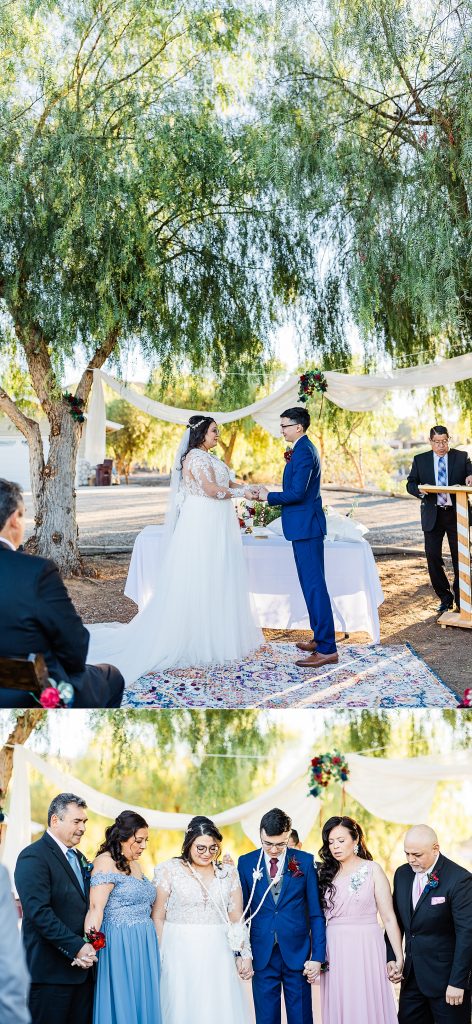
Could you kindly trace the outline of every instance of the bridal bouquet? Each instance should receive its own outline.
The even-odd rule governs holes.
[[[237,504],[236,509],[240,528],[246,532],[251,533],[253,527],[266,527],[274,520],[280,517],[280,506],[270,506],[265,502],[261,502],[256,500],[240,499]]]

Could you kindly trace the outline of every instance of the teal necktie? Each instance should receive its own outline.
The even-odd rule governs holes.
[[[75,852],[72,848],[69,848],[66,855],[67,859],[79,882],[82,892],[85,893],[85,890],[83,878],[79,863],[78,858]]]

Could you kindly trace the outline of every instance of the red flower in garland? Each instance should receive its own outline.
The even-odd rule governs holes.
[[[293,877],[303,877],[303,873],[300,869],[300,866],[295,857],[296,856],[291,856],[288,862],[287,868],[290,873]]]

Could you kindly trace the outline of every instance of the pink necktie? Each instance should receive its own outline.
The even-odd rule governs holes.
[[[424,881],[423,877],[420,873],[416,873],[415,875],[413,891],[413,908],[416,908],[423,891],[424,885]]]
[[[270,861],[270,879],[275,878],[276,874],[277,874],[278,864],[278,858],[271,858]]]

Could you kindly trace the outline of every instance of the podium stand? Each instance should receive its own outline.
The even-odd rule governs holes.
[[[469,520],[468,503],[472,496],[472,487],[463,485],[447,486],[443,485],[437,486],[419,484],[419,490],[429,493],[447,493],[456,495],[456,505],[458,544],[460,612],[447,611],[439,617],[438,622],[443,628],[447,626],[455,626],[472,629],[472,597],[471,574],[471,542],[469,526]]]

